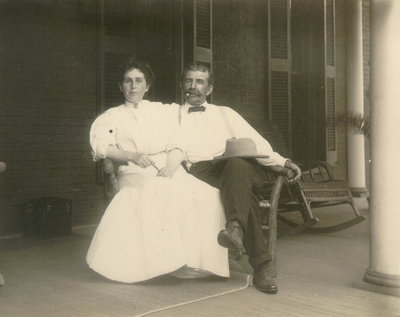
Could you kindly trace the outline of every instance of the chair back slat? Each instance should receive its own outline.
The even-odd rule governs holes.
[[[274,151],[280,154],[284,157],[288,158],[291,157],[291,156],[283,138],[279,131],[278,126],[274,123],[271,121],[266,120],[266,124],[265,131],[262,133],[264,138],[270,143]]]

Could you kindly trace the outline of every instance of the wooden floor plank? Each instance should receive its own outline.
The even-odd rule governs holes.
[[[344,317],[400,317],[400,298],[356,289],[351,286],[354,281],[361,280],[369,264],[369,212],[366,202],[358,200],[362,214],[367,217],[367,220],[353,227],[338,232],[326,234],[302,234],[295,236],[280,238],[277,243],[278,271],[278,276],[275,280],[279,288],[278,294],[272,295],[262,293],[251,287],[245,290],[210,299],[196,303],[159,312],[149,315],[153,317],[161,317],[200,316],[205,317],[224,316],[237,317],[244,316],[303,317],[337,316]],[[333,208],[342,208],[338,206],[329,208],[337,215],[341,215],[340,209],[336,212]],[[239,262],[251,274],[251,268],[243,262]],[[334,221],[338,221],[337,217],[330,217]]]

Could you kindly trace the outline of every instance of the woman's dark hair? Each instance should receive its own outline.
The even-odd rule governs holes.
[[[148,86],[152,86],[154,82],[155,77],[153,72],[150,66],[149,66],[147,62],[137,61],[132,58],[130,58],[124,62],[120,65],[119,75],[120,77],[119,82],[121,82],[125,73],[133,68],[138,70],[143,73],[145,79]]]
[[[185,79],[186,73],[189,71],[195,71],[208,72],[209,75],[208,82],[209,85],[213,85],[214,79],[214,77],[209,67],[206,66],[201,64],[189,64],[185,69],[182,74],[181,81],[183,83]]]

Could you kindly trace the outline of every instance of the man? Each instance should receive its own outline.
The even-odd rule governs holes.
[[[301,175],[299,167],[287,159],[274,152],[269,143],[259,134],[235,111],[227,107],[217,106],[207,103],[206,98],[213,90],[213,77],[208,68],[202,65],[192,65],[185,69],[182,78],[181,86],[185,95],[186,102],[181,108],[180,112],[181,127],[187,143],[187,157],[185,164],[189,173],[219,189],[227,220],[226,229],[220,232],[218,236],[219,244],[237,253],[244,247],[249,257],[249,262],[254,270],[253,283],[258,290],[269,293],[275,293],[279,290],[267,271],[267,264],[271,259],[266,245],[263,239],[259,201],[256,195],[262,184],[266,179],[260,165],[275,165],[287,167],[292,170],[295,176],[291,181],[297,181]],[[256,145],[259,156],[265,158],[246,159],[234,157],[228,159],[214,160],[214,157],[220,156],[225,152],[226,140],[233,138],[251,138]]]

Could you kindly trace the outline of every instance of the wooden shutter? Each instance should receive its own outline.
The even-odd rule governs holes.
[[[292,65],[292,107],[291,111],[293,118],[292,122],[293,132],[292,153],[295,160],[303,162],[311,162],[319,160],[327,161],[334,166],[337,159],[337,147],[335,119],[336,115],[336,97],[337,91],[336,87],[335,24],[335,0],[304,0],[291,2],[291,15]]]
[[[212,0],[185,0],[183,13],[184,17],[183,22],[183,29],[182,31],[184,39],[183,47],[184,53],[184,64],[195,63],[205,64],[212,69],[213,58],[212,53]]]
[[[291,125],[291,54],[290,31],[290,1],[274,0],[268,0],[268,22],[267,45],[267,59],[266,64],[268,77],[267,78],[267,96],[269,121],[270,120],[277,124],[287,145],[290,153],[292,148]]]
[[[197,63],[203,63],[207,65],[212,71],[212,63],[213,59],[212,52],[212,0],[194,0],[194,31],[195,29],[194,38],[194,61]]]
[[[205,65],[213,72],[213,52],[212,43],[213,39],[212,16],[212,0],[184,0],[183,19],[183,27],[182,31],[183,37],[183,68],[192,63]],[[207,97],[208,102],[212,102],[212,94]],[[181,97],[182,101],[184,100],[183,95]]]
[[[325,5],[325,79],[325,99],[326,129],[326,161],[332,165],[335,165],[337,160],[337,151],[336,128],[335,117],[336,119],[336,91],[335,86],[336,82],[335,55],[335,0],[326,0]]]

